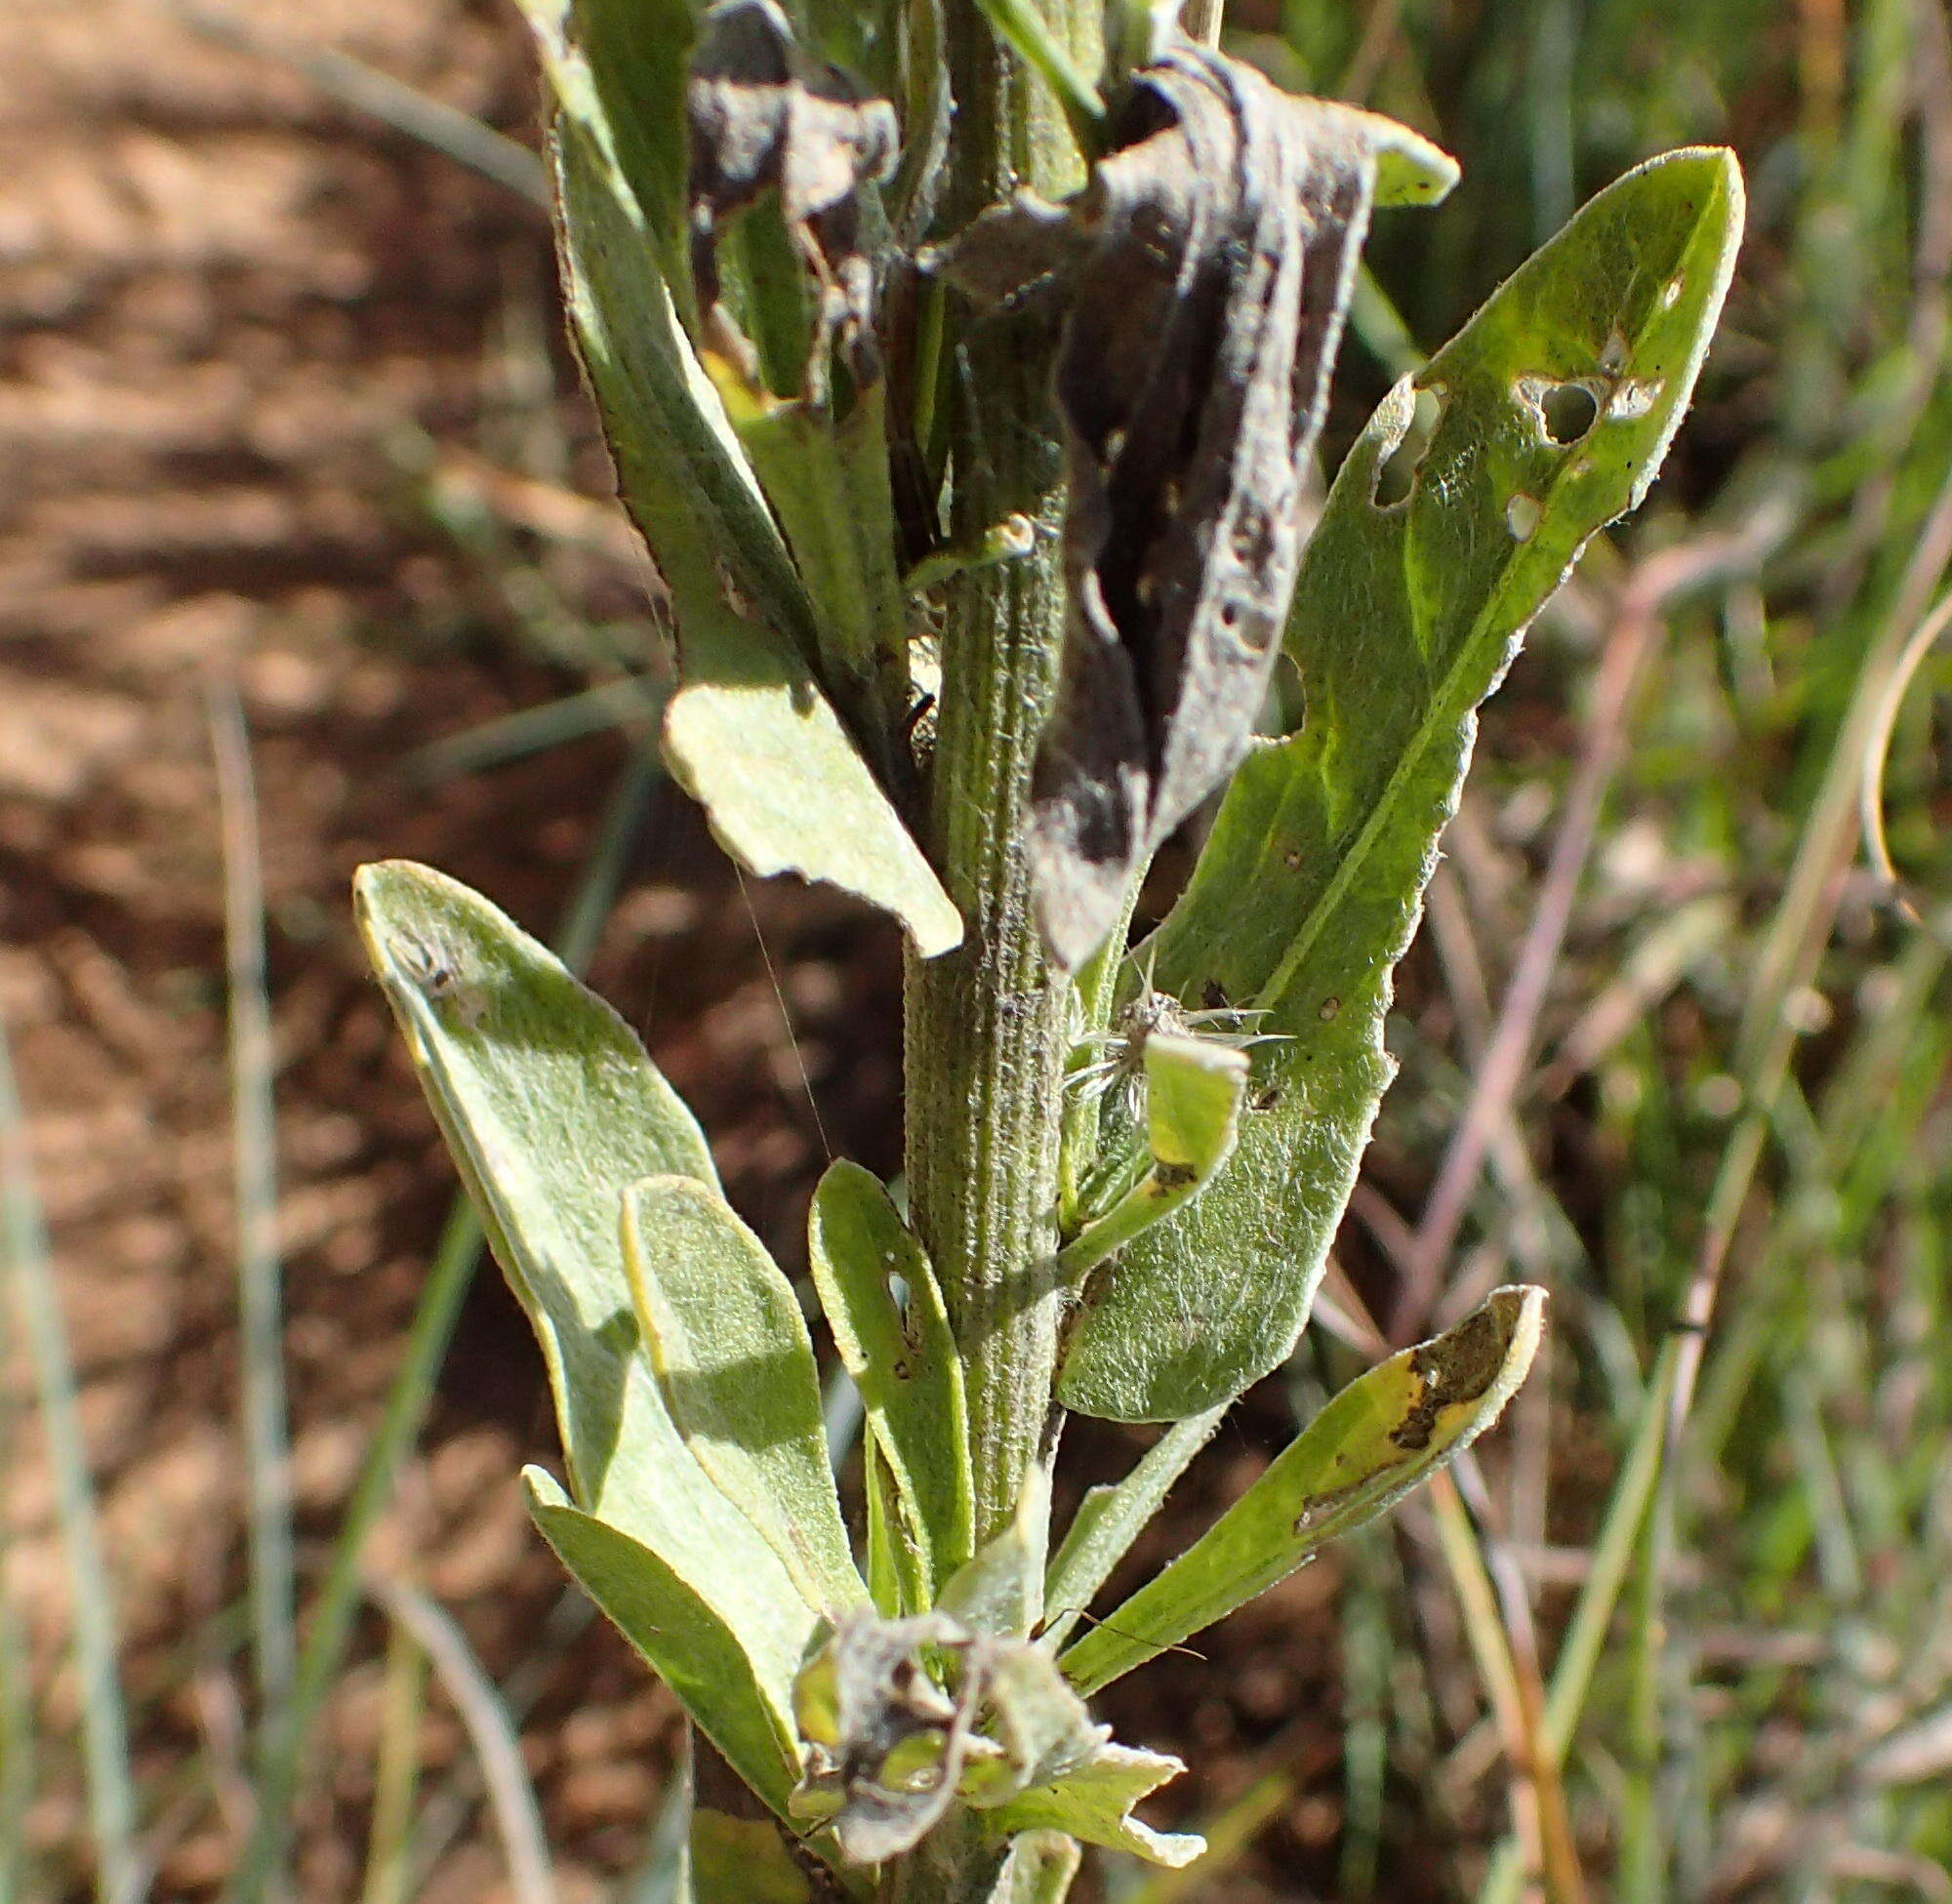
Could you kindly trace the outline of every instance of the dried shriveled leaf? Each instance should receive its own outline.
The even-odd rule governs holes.
[[[846,1858],[873,1865],[912,1848],[955,1802],[980,1688],[968,1678],[954,1697],[937,1681],[924,1657],[924,1648],[957,1648],[967,1643],[966,1628],[939,1614],[890,1622],[865,1611],[842,1617],[833,1636],[801,1672],[794,1690],[795,1714],[809,1752],[807,1773],[793,1802],[798,1816],[829,1823]]]
[[[687,93],[692,273],[701,304],[728,331],[731,322],[720,307],[716,243],[723,221],[769,191],[777,191],[783,219],[806,268],[819,288],[820,312],[809,378],[813,388],[824,387],[820,372],[832,343],[848,349],[864,382],[872,369],[874,264],[863,242],[862,188],[890,175],[900,143],[893,109],[887,101],[870,98],[846,74],[803,50],[777,0],[718,0],[701,20]]]
[[[1078,1329],[1060,1391],[1068,1406],[1119,1419],[1176,1419],[1238,1394],[1285,1357],[1301,1328],[1392,1068],[1382,1041],[1394,965],[1408,945],[1475,737],[1475,710],[1508,667],[1523,633],[1593,532],[1640,501],[1685,410],[1723,300],[1742,223],[1741,176],[1729,154],[1694,149],[1648,163],[1605,191],[1505,284],[1444,351],[1385,402],[1344,463],[1307,553],[1286,643],[1307,687],[1308,719],[1299,734],[1255,748],[1234,778],[1187,892],[1127,973],[1183,998],[1259,1009],[1281,1040],[1258,1047],[1255,1093],[1233,1158],[1200,1200],[1128,1248]],[[1557,394],[1575,387],[1591,396],[1592,423],[1568,442]]]
[[[1035,778],[1032,846],[1040,924],[1063,963],[1080,965],[1120,916],[1123,896],[1159,844],[1240,761],[1261,709],[1302,549],[1300,493],[1375,187],[1377,147],[1364,114],[1281,94],[1245,64],[1182,41],[1131,80],[1108,121],[1109,146],[1078,211],[1090,247],[1075,276],[1056,378],[1071,465],[1065,553],[1071,604],[1059,699]]]
[[[789,1715],[791,1683],[816,1623],[779,1560],[695,1461],[671,1420],[639,1342],[617,1226],[625,1187],[650,1172],[678,1173],[699,1197],[716,1199],[716,1180],[702,1133],[627,1025],[504,914],[461,884],[424,868],[394,861],[361,869],[355,886],[360,931],[451,1152],[509,1282],[536,1333],[549,1377],[577,1508],[545,1478],[534,1479],[545,1533],[688,1703],[699,1722],[771,1804],[781,1807],[797,1768]]]
[[[1377,1516],[1464,1448],[1496,1418],[1529,1367],[1539,1337],[1545,1292],[1531,1286],[1498,1289],[1482,1308],[1448,1333],[1391,1357],[1342,1390],[1201,1538],[1060,1656],[1060,1665],[1082,1693],[1089,1694],[1233,1611],[1305,1563],[1322,1545]]]
[[[897,1508],[895,1534],[915,1560],[915,1572],[931,1604],[942,1583],[972,1556],[974,1522],[963,1367],[932,1267],[876,1178],[844,1159],[832,1165],[817,1188],[809,1217],[809,1257],[812,1274],[838,1354],[861,1393],[876,1453],[892,1482]],[[899,1302],[893,1284],[898,1279],[905,1293]]]
[[[984,1735],[974,1743],[960,1788],[964,1801],[978,1808],[996,1809],[1030,1789],[1053,1784],[1090,1762],[1110,1740],[1110,1728],[1094,1723],[1086,1706],[1046,1652],[1022,1642],[1006,1641],[982,1648],[977,1659],[985,1720]]]
[[[760,876],[788,871],[834,883],[896,914],[925,956],[948,950],[960,939],[960,918],[816,679],[821,628],[750,465],[679,322],[659,264],[655,235],[625,176],[590,70],[576,50],[545,33],[541,48],[555,105],[551,137],[561,210],[558,238],[573,326],[617,468],[621,492],[671,594],[684,684],[666,710],[665,749],[673,772],[706,808],[715,833],[732,855]]]
[[[638,1182],[625,1193],[622,1209],[624,1258],[643,1340],[675,1424],[695,1457],[783,1561],[810,1607],[831,1619],[869,1599],[854,1563],[832,1472],[823,1425],[819,1379],[807,1328],[791,1284],[760,1242],[719,1195],[685,1178],[665,1175]]]

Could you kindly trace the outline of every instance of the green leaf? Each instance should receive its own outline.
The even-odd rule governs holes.
[[[797,1750],[790,1723],[791,1678],[762,1680],[749,1651],[705,1600],[650,1547],[574,1506],[549,1475],[532,1466],[523,1475],[531,1517],[571,1573],[685,1705],[700,1726],[752,1789],[781,1816],[798,1773]]]
[[[1039,1830],[1023,1832],[1014,1839],[987,1904],[1064,1904],[1081,1862],[1081,1848],[1077,1841],[1058,1831]]]
[[[908,710],[907,606],[895,560],[896,536],[885,423],[885,385],[878,383],[860,392],[844,420],[805,401],[734,405],[737,431],[788,538],[819,620],[823,677],[862,724],[883,715],[897,720]]]
[[[1408,945],[1475,737],[1475,709],[1509,666],[1522,633],[1595,530],[1640,502],[1685,410],[1728,284],[1742,222],[1741,175],[1728,153],[1689,149],[1647,164],[1604,192],[1503,286],[1452,343],[1384,403],[1345,461],[1306,556],[1286,641],[1306,687],[1309,718],[1299,734],[1256,748],[1237,773],[1186,893],[1129,968],[1175,995],[1265,1012],[1255,1098],[1232,1161],[1201,1199],[1129,1248],[1098,1305],[1084,1315],[1060,1386],[1067,1406],[1118,1419],[1177,1419],[1240,1392],[1286,1356],[1303,1323],[1392,1067],[1382,1041],[1394,965]],[[1561,394],[1572,385],[1590,391],[1597,413],[1585,434],[1566,443]]]
[[[556,957],[470,889],[429,869],[402,861],[363,867],[354,881],[358,922],[374,968],[404,1033],[428,1099],[512,1288],[536,1330],[555,1393],[563,1444],[578,1498],[591,1507],[613,1495],[627,1402],[635,1404],[635,1332],[616,1228],[623,1189],[649,1173],[680,1175],[716,1194],[716,1175],[702,1132],[626,1022],[572,976]],[[665,1414],[653,1385],[641,1391],[660,1421]],[[654,1492],[649,1473],[635,1479]]]
[[[799,1837],[799,1827],[785,1827],[759,1804],[708,1740],[694,1740],[695,1783],[687,1848],[690,1881],[672,1904],[828,1904],[843,1896],[865,1898],[873,1887],[869,1875],[844,1869],[828,1834],[809,1841]],[[829,1860],[827,1879],[816,1890],[810,1861],[795,1852],[795,1839]]]
[[[657,263],[680,312],[689,314],[692,306],[688,217],[688,149],[686,89],[697,16],[693,0],[572,0],[575,40],[585,57],[622,172],[656,249]]]
[[[944,1585],[936,1608],[975,1634],[994,1637],[1020,1637],[1028,1634],[1041,1617],[1050,1505],[1049,1470],[1038,1461],[1026,1478],[1012,1519]]]
[[[879,1613],[891,1618],[924,1611],[933,1603],[934,1588],[925,1577],[922,1552],[908,1532],[909,1516],[905,1513],[874,1429],[870,1426],[862,1437],[866,1568],[872,1601]]]
[[[703,1806],[694,1814],[689,1850],[691,1889],[687,1904],[809,1904],[812,1896],[806,1875],[794,1864],[776,1827],[768,1820],[738,1817]]]
[[[1241,1051],[1195,1037],[1154,1032],[1146,1036],[1144,1051],[1147,1133],[1153,1165],[1128,1193],[1058,1253],[1060,1273],[1073,1281],[1198,1196],[1234,1151],[1248,1073],[1248,1061]],[[1120,1272],[1115,1267],[1108,1279],[1115,1285]]]
[[[1496,1291],[1482,1308],[1448,1333],[1393,1357],[1343,1389],[1202,1537],[1060,1657],[1060,1665],[1082,1693],[1088,1694],[1236,1609],[1299,1567],[1324,1544],[1380,1514],[1463,1449],[1495,1419],[1530,1365],[1539,1336],[1545,1292],[1517,1285]]]
[[[724,847],[759,876],[790,871],[836,884],[896,914],[924,957],[947,950],[960,940],[960,918],[817,682],[818,621],[720,400],[687,342],[658,264],[656,238],[625,179],[589,67],[573,50],[543,37],[544,60],[556,103],[551,135],[560,207],[559,247],[572,322],[627,504],[668,587],[677,627],[683,683],[667,709],[664,746],[673,773],[701,802]]]
[[[671,1415],[694,1456],[776,1553],[814,1611],[831,1618],[869,1600],[854,1564],[828,1456],[816,1364],[806,1325],[791,1284],[758,1240],[715,1192],[682,1176],[661,1176],[632,1185],[623,1198],[623,1251],[640,1327]]]
[[[686,1449],[639,1346],[617,1223],[624,1189],[648,1174],[677,1173],[706,1197],[717,1195],[711,1157],[697,1125],[623,1020],[570,975],[556,958],[479,896],[429,869],[392,861],[363,868],[354,882],[360,930],[443,1133],[503,1268],[536,1333],[551,1384],[572,1487],[580,1508],[611,1524],[596,1546],[604,1565],[628,1550],[648,1554],[645,1589],[687,1608],[683,1622],[721,1631],[744,1664],[674,1684],[697,1692],[699,1724],[755,1775],[755,1787],[783,1804],[789,1760],[768,1770],[758,1741],[790,1741],[791,1681],[816,1622],[780,1561]]]
[[[1132,1806],[1184,1770],[1184,1762],[1171,1756],[1108,1743],[1085,1764],[1049,1785],[1029,1791],[988,1814],[999,1828],[1012,1831],[1048,1828],[1086,1842],[1122,1850],[1169,1868],[1184,1868],[1206,1849],[1199,1835],[1159,1833],[1130,1815]]]
[[[1045,1645],[1060,1645],[1162,1503],[1165,1496],[1197,1453],[1205,1446],[1232,1402],[1224,1402],[1172,1426],[1159,1438],[1120,1483],[1091,1487],[1078,1508],[1046,1577],[1045,1606],[1054,1610],[1041,1641]]]
[[[928,1604],[945,1579],[972,1556],[974,1519],[963,1368],[932,1266],[875,1177],[844,1159],[831,1166],[816,1191],[809,1217],[809,1258],[812,1275],[840,1357],[861,1393],[876,1452],[892,1482],[899,1511],[898,1537],[917,1556]],[[906,1305],[899,1303],[891,1285],[897,1278],[906,1290]]]

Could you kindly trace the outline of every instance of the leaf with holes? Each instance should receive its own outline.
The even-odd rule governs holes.
[[[1343,1389],[1200,1539],[1060,1656],[1060,1664],[1080,1692],[1089,1694],[1225,1616],[1300,1567],[1325,1543],[1372,1519],[1469,1445],[1497,1416],[1529,1368],[1539,1338],[1545,1292],[1533,1286],[1499,1289],[1455,1330],[1391,1357]]]
[[[1306,686],[1307,720],[1298,734],[1255,748],[1235,776],[1186,893],[1128,971],[1184,999],[1259,1010],[1274,1039],[1258,1048],[1254,1090],[1233,1159],[1199,1202],[1135,1241],[1080,1321],[1060,1391],[1072,1408],[1120,1419],[1177,1419],[1238,1393],[1285,1357],[1302,1326],[1392,1067],[1382,1042],[1393,967],[1408,945],[1475,737],[1475,710],[1508,668],[1523,632],[1595,531],[1640,502],[1684,413],[1726,292],[1742,224],[1742,178],[1728,152],[1692,149],[1648,162],[1601,194],[1498,291],[1459,336],[1383,403],[1342,466],[1305,560],[1285,643]]]

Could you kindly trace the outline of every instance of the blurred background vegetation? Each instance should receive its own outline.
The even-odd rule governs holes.
[[[519,1460],[552,1453],[542,1383],[519,1319],[446,1211],[450,1181],[348,936],[345,875],[381,853],[434,860],[574,949],[703,1115],[739,1204],[788,1262],[827,1150],[896,1167],[899,958],[888,930],[827,894],[738,882],[645,751],[662,682],[655,587],[625,531],[558,325],[521,31],[490,1],[14,0],[0,18],[0,1003],[19,1092],[4,1091],[5,1600],[0,1600],[0,1896],[218,1897],[247,1861],[254,1816],[290,1824],[296,1896],[658,1898],[675,1709],[560,1582],[514,1500]],[[1944,663],[1935,644],[1952,557],[1952,34],[1939,0],[1235,0],[1235,41],[1289,86],[1364,101],[1438,137],[1466,167],[1448,206],[1379,227],[1328,432],[1330,462],[1388,385],[1600,184],[1667,145],[1729,142],[1748,170],[1751,231],[1695,411],[1645,510],[1588,552],[1493,704],[1391,1033],[1402,1064],[1319,1317],[1291,1370],[1252,1393],[1133,1563],[1181,1544],[1377,1346],[1520,1274],[1555,1291],[1550,1357],[1475,1467],[1108,1701],[1122,1733],[1177,1748],[1195,1767],[1173,1800],[1216,1843],[1189,1874],[1105,1873],[1108,1899],[1789,1899],[1952,1898],[1952,1021]],[[277,1416],[290,1405],[297,1616],[251,1633],[246,1525],[276,1525]],[[1138,1437],[1079,1429],[1079,1480],[1129,1462]]]

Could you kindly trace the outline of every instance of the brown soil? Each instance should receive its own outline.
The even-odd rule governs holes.
[[[288,1352],[304,1565],[315,1573],[394,1368],[453,1182],[347,928],[346,878],[362,859],[402,855],[438,863],[544,931],[565,903],[627,743],[606,733],[479,772],[416,774],[415,749],[569,692],[654,643],[589,415],[559,344],[547,232],[534,209],[269,63],[202,38],[161,0],[14,0],[0,21],[0,1011],[13,1041],[102,1500],[159,1897],[211,1896],[232,1864],[244,1816],[241,1492],[219,832],[205,702],[210,682],[237,684],[256,753],[269,909]],[[897,1133],[898,949],[887,930],[831,896],[772,886],[744,893],[683,801],[661,790],[593,970],[711,1129],[735,1198],[788,1261],[825,1147],[892,1169]],[[671,1738],[673,1707],[607,1629],[557,1615],[561,1576],[525,1522],[513,1482],[520,1462],[553,1455],[541,1374],[513,1306],[486,1274],[465,1315],[423,1451],[370,1558],[435,1594],[499,1677],[530,1661],[536,1698],[523,1732],[567,1899],[590,1896],[637,1857]],[[1225,1672],[1142,1676],[1112,1712],[1128,1735],[1175,1740],[1207,1768],[1174,1812],[1241,1789],[1254,1744],[1279,1735],[1301,1785],[1269,1842],[1266,1895],[1298,1896],[1279,1868],[1316,1867],[1337,1825],[1323,1570],[1303,1575],[1226,1632]],[[253,0],[251,25],[335,46],[520,136],[532,109],[520,39],[501,11],[457,0]],[[66,1586],[31,1406],[7,1497],[8,1579],[30,1638],[42,1766],[31,1840],[51,1895],[82,1889],[86,1876]],[[356,1895],[379,1712],[381,1628],[370,1623],[331,1709],[302,1846],[305,1898]],[[499,1897],[503,1865],[449,1708],[435,1694],[426,1725],[427,1792],[468,1799],[422,1899]],[[1198,1492],[1235,1490],[1259,1461],[1250,1409]],[[1121,1437],[1077,1438],[1088,1467],[1120,1459]],[[754,927],[763,932],[799,1040],[794,1053]]]

